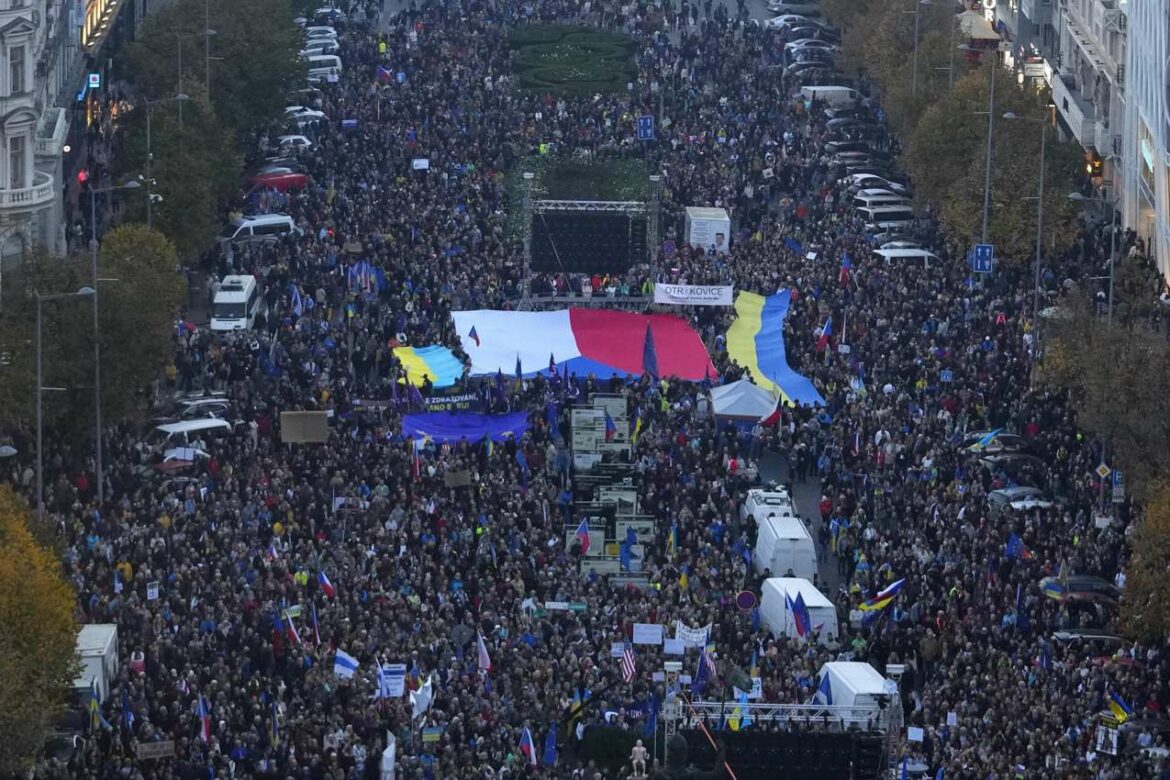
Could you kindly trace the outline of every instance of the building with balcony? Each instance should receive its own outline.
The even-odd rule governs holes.
[[[65,240],[63,205],[61,195],[62,166],[70,115],[65,107],[71,98],[77,52],[77,36],[73,29],[73,5],[61,0],[0,0],[0,259],[19,257],[35,245],[52,252],[63,252]]]
[[[1121,192],[1126,224],[1137,231],[1153,254],[1164,277],[1170,278],[1170,0],[1140,0],[1130,3],[1128,24],[1127,71],[1129,78],[1121,149],[1124,162]]]
[[[1122,177],[1122,132],[1126,111],[1128,1],[1124,0],[1059,0],[1052,10],[1059,41],[1054,60],[1054,74],[1051,82],[1053,97],[1062,125],[1086,150],[1087,172],[1104,184],[1119,185]]]

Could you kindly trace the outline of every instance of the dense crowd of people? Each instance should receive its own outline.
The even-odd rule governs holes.
[[[154,475],[131,429],[109,432],[105,505],[98,505],[87,465],[51,457],[47,505],[60,526],[81,622],[118,623],[123,666],[103,709],[104,721],[67,764],[43,762],[41,777],[377,778],[389,734],[396,738],[398,778],[603,777],[581,757],[577,729],[607,722],[651,734],[664,686],[651,678],[663,657],[642,646],[632,683],[609,650],[639,623],[708,625],[721,674],[736,666],[757,671],[765,702],[809,702],[820,665],[835,658],[906,664],[901,693],[905,724],[924,730],[898,754],[953,779],[1156,777],[1151,759],[1133,749],[1117,758],[1096,748],[1096,719],[1115,692],[1144,720],[1170,704],[1166,647],[1108,648],[1054,639],[1054,630],[1108,626],[1114,611],[1045,598],[1038,580],[1072,572],[1123,584],[1127,540],[1138,513],[1125,502],[1108,525],[1096,524],[1098,444],[1081,434],[1061,395],[1029,386],[1034,321],[1029,283],[1009,269],[972,283],[959,246],[946,245],[930,223],[918,229],[942,260],[932,268],[876,262],[822,145],[826,118],[778,75],[783,40],[736,12],[669,3],[629,6],[616,15],[576,0],[415,5],[389,19],[354,4],[342,35],[343,78],[321,86],[318,106],[330,119],[311,131],[310,188],[280,201],[303,231],[285,241],[232,247],[216,257],[214,274],[256,274],[265,292],[268,314],[258,332],[229,336],[179,329],[174,391],[225,392],[241,425],[183,478]],[[531,413],[521,440],[421,447],[401,437],[400,415],[417,404],[391,351],[395,345],[447,345],[461,355],[451,310],[514,307],[525,283],[521,243],[508,229],[507,171],[550,141],[556,155],[643,156],[663,175],[664,214],[692,205],[727,206],[737,224],[731,253],[717,256],[687,245],[653,265],[664,279],[792,295],[785,333],[788,359],[822,391],[826,407],[789,409],[753,441],[705,416],[705,383],[579,377],[489,385],[488,404]],[[613,588],[605,577],[582,576],[567,470],[568,406],[597,390],[622,393],[644,421],[634,449],[642,509],[657,525],[642,563],[649,589]],[[772,635],[731,599],[762,580],[744,559],[756,532],[738,511],[767,451],[777,453],[786,482],[820,481],[820,505],[799,507],[819,538],[825,566],[839,572],[842,636],[825,644]],[[626,94],[563,99],[517,89],[509,70],[508,29],[537,20],[605,24],[633,35],[639,77]],[[981,462],[962,446],[965,433],[1003,427],[1025,436],[1036,459],[1026,474]],[[442,728],[437,742],[424,743],[408,697],[378,698],[377,663],[405,663],[409,690],[432,684],[425,725]],[[730,312],[703,307],[682,311],[710,347],[720,383],[746,375],[723,348]],[[282,445],[279,414],[291,410],[329,410],[332,433],[327,444]],[[987,493],[1020,480],[1061,497],[1052,507],[992,513]],[[1102,242],[1090,232],[1069,257],[1047,259],[1045,287],[1093,269]],[[886,615],[862,626],[857,605],[899,578],[907,585]],[[648,149],[635,140],[634,116],[655,112],[661,92],[669,122]],[[651,275],[639,270],[591,286],[619,296],[646,294]],[[580,290],[582,277],[568,274],[527,279],[536,295]],[[137,760],[134,745],[174,739],[175,759]],[[1130,747],[1161,747],[1158,721],[1127,736]],[[352,678],[334,674],[338,649],[360,662]],[[542,761],[533,767],[519,747],[526,728]],[[841,324],[823,352],[816,347],[826,318]],[[545,602],[583,602],[584,611],[545,610]],[[555,764],[545,764],[546,734],[555,727]],[[447,476],[466,470],[471,485],[454,488]],[[364,261],[379,273],[356,277],[348,269]],[[456,388],[480,392],[481,381],[463,377]],[[396,76],[388,85],[374,80],[379,65]],[[492,662],[483,675],[478,637]]]

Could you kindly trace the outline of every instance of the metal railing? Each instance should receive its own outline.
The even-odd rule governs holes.
[[[51,203],[55,195],[55,180],[48,174],[37,171],[34,175],[34,186],[20,189],[0,189],[0,209],[25,209],[37,207]]]
[[[756,723],[770,722],[777,723],[798,724],[811,730],[828,731],[846,731],[856,727],[865,730],[884,732],[890,727],[889,708],[804,704],[749,703],[745,705],[735,701],[694,701],[687,703],[676,700],[673,707],[666,707],[667,717],[677,720],[676,728],[692,728],[705,721],[715,721],[733,714],[739,708],[741,714],[746,714]]]

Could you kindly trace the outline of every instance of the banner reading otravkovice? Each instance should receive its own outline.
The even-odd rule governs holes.
[[[700,306],[731,306],[733,302],[733,286],[708,286],[655,283],[654,302],[660,304]]]

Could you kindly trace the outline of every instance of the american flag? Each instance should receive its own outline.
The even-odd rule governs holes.
[[[633,648],[633,644],[626,642],[622,658],[622,666],[624,681],[629,684],[634,678],[636,673],[636,663]]]

